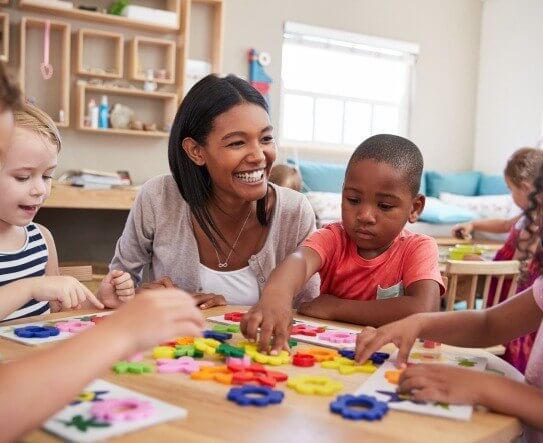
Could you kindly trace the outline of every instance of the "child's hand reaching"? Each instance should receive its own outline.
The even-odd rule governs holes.
[[[472,223],[461,223],[463,224],[458,224],[454,226],[453,227],[451,231],[452,231],[452,235],[456,238],[461,239],[470,239],[471,237],[471,233],[473,232],[474,228]]]
[[[131,342],[127,348],[132,352],[143,350],[169,339],[180,336],[200,336],[202,331],[205,327],[204,319],[200,311],[195,305],[194,299],[188,294],[178,289],[158,289],[144,291],[132,300],[124,305],[112,316],[114,320],[110,323],[106,321],[102,322],[115,329],[111,336],[122,337]]]
[[[482,403],[481,394],[485,387],[489,382],[489,375],[475,371],[446,365],[440,365],[421,364],[407,367],[401,375],[399,383],[399,391],[405,393],[410,393],[415,401],[434,401],[453,404],[466,404],[473,405]]]
[[[109,308],[118,308],[123,303],[133,298],[135,293],[134,284],[129,273],[118,270],[111,270],[102,281],[99,287],[98,294],[98,298]]]
[[[221,294],[205,293],[194,293],[193,297],[198,307],[203,310],[218,306],[223,306],[227,305],[225,298]]]
[[[39,301],[50,301],[53,311],[76,309],[87,300],[99,309],[103,309],[105,307],[90,290],[76,279],[70,276],[44,276],[27,280],[32,286],[31,290],[32,298]]]
[[[388,343],[394,343],[399,349],[397,357],[396,364],[399,367],[407,363],[410,351],[421,331],[420,318],[416,315],[414,315],[381,327],[377,329],[370,327],[365,328],[362,332],[357,335],[356,350],[356,355],[355,360],[358,362],[364,362],[368,360],[372,354]]]

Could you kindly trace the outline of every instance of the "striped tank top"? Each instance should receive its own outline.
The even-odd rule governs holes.
[[[25,227],[26,239],[24,246],[19,251],[9,252],[0,251],[0,287],[20,279],[45,275],[45,269],[48,259],[48,249],[44,238],[40,230],[33,222]],[[11,320],[24,317],[49,313],[49,302],[45,301],[39,301],[32,299],[27,303],[2,320]]]

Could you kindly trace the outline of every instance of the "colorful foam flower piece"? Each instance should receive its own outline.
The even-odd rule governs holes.
[[[309,376],[299,376],[289,379],[287,383],[288,387],[293,389],[300,394],[311,395],[333,395],[343,389],[343,384],[325,376]]]

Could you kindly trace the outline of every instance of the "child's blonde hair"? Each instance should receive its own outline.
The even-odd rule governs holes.
[[[543,153],[542,149],[524,147],[515,151],[509,159],[504,170],[504,174],[514,185],[519,186],[522,182],[526,182],[532,184],[538,175],[538,174],[543,163]]]
[[[26,102],[20,108],[13,111],[14,119],[14,123],[16,127],[28,129],[42,137],[57,147],[57,152],[60,151],[62,143],[59,131],[55,124],[49,115],[36,106]]]
[[[285,164],[279,164],[273,166],[270,173],[269,181],[280,186],[290,188],[297,191],[300,191],[302,187],[302,182],[300,174],[296,167]]]

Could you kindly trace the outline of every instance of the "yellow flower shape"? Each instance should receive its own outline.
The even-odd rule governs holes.
[[[153,347],[152,355],[154,359],[171,359],[175,358],[174,354],[175,348],[168,346],[158,346],[154,348]]]
[[[354,361],[344,357],[336,357],[331,361],[325,361],[321,363],[321,367],[331,369],[337,369],[341,375],[348,375],[356,373],[363,373],[370,374],[374,373],[378,368],[369,360],[362,364],[358,364],[354,362]]]
[[[216,348],[222,343],[217,340],[209,338],[194,338],[194,345],[196,349],[213,356],[216,354]]]
[[[287,382],[287,386],[295,390],[300,394],[313,395],[333,395],[343,389],[343,384],[325,376],[296,376],[298,377],[290,378]]]
[[[262,353],[257,350],[258,349],[256,344],[251,342],[245,341],[241,341],[237,343],[237,346],[245,349],[246,355],[252,358],[252,360],[258,363],[270,365],[277,366],[290,363],[291,359],[290,354],[286,351],[281,351],[277,356]]]

